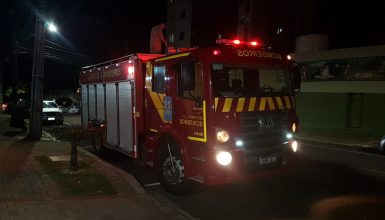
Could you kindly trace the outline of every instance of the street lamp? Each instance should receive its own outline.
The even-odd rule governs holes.
[[[57,33],[57,28],[54,23],[50,22],[48,22],[46,23],[49,31],[52,32]]]
[[[44,85],[44,65],[45,45],[44,16],[44,0],[39,0],[38,13],[36,13],[35,36],[33,55],[32,77],[31,92],[31,103],[29,121],[29,127],[28,138],[33,139],[40,139],[42,135],[42,108]],[[56,33],[57,29],[52,23],[47,23],[48,30]]]

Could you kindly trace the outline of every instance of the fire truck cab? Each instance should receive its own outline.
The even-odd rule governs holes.
[[[169,191],[179,193],[189,190],[194,182],[210,185],[228,183],[250,176],[278,169],[287,164],[291,153],[297,151],[298,144],[295,138],[299,121],[295,111],[295,91],[299,89],[300,77],[296,72],[291,71],[291,61],[281,54],[259,48],[258,43],[226,40],[218,40],[221,45],[211,48],[191,49],[167,55],[145,54],[135,54],[112,61],[83,68],[80,77],[82,104],[82,122],[84,126],[102,127],[102,136],[94,141],[98,148],[105,146],[125,153],[136,159],[140,159],[156,169],[161,184]]]

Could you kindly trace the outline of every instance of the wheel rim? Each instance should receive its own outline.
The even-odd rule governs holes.
[[[183,181],[184,175],[184,167],[181,160],[173,156],[172,157],[168,157],[163,163],[162,170],[163,176],[168,183],[175,185],[179,184]]]

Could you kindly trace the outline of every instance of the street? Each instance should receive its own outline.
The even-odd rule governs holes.
[[[181,209],[192,217],[200,219],[300,219],[311,218],[348,219],[385,219],[385,156],[352,149],[343,149],[330,146],[322,146],[314,144],[304,144],[298,154],[295,165],[286,171],[274,176],[268,176],[234,184],[228,185],[201,188],[191,195],[177,196],[169,193],[160,186],[152,170],[141,165],[123,154],[108,150],[100,157],[114,165],[134,175],[139,182],[143,185],[147,192],[160,201]],[[66,115],[64,122],[74,124],[80,122],[80,116]],[[88,148],[91,152],[93,148]]]

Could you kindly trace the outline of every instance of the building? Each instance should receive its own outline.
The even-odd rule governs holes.
[[[244,40],[256,40],[262,42],[265,46],[281,51],[288,52],[293,51],[295,37],[296,35],[295,26],[297,17],[292,15],[296,5],[293,1],[259,0],[241,0],[239,4],[237,27],[237,35]]]
[[[374,8],[373,4],[349,3],[349,9],[330,0],[293,0],[289,1],[267,0],[240,0],[224,1],[176,0],[168,0],[167,33],[169,45],[176,47],[182,47],[205,46],[213,42],[219,33],[225,38],[237,37],[246,40],[258,40],[275,50],[289,53],[295,51],[295,60],[303,70],[303,78],[302,91],[298,94],[297,105],[302,129],[316,129],[352,131],[364,134],[385,135],[385,129],[385,71],[385,55],[384,34],[379,31],[383,21],[375,18],[381,10],[382,3]],[[368,10],[373,11],[363,17],[358,15]],[[374,26],[364,25],[369,21]]]
[[[236,33],[238,0],[232,0],[227,1],[213,0],[208,1],[200,0],[167,0],[167,29],[166,34],[169,46],[177,48],[186,48],[198,46],[201,47],[209,46],[214,44],[219,35],[223,37],[234,37]]]
[[[297,97],[297,108],[301,121],[302,129],[313,129],[335,131],[352,131],[364,134],[375,135],[385,135],[385,45],[378,46],[360,47],[317,51],[309,51],[295,54],[295,60],[299,64],[302,74],[303,81],[301,91]]]

